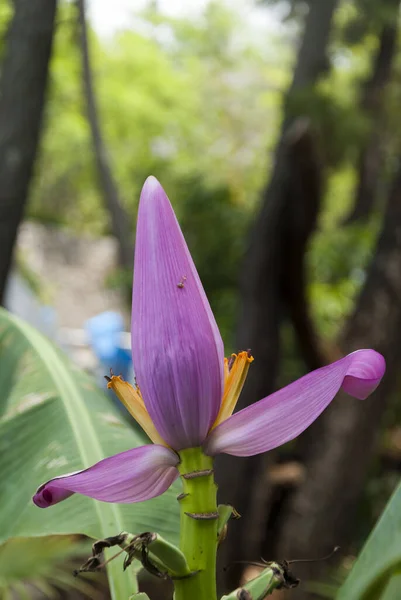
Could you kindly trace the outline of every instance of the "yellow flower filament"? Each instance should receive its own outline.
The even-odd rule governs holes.
[[[115,376],[113,375],[108,382],[107,387],[115,392],[117,396],[129,412],[155,444],[168,445],[162,438],[157,431],[145,406],[142,396],[138,387],[135,388],[119,376]]]
[[[233,354],[230,360],[225,359],[224,369],[225,383],[223,397],[220,409],[217,417],[211,429],[213,429],[222,422],[232,415],[245,382],[248,372],[250,364],[254,359],[248,352],[244,351],[237,355]]]
[[[211,430],[232,415],[245,382],[250,364],[254,359],[248,352],[244,351],[237,354],[233,354],[230,359],[224,358],[224,392],[219,412]],[[159,434],[156,429],[147,410],[139,389],[137,386],[134,387],[119,376],[112,375],[108,380],[108,388],[113,390],[119,399],[129,412],[155,444],[168,445]]]

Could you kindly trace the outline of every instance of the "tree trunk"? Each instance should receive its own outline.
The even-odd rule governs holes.
[[[18,228],[23,216],[40,136],[44,103],[48,78],[48,68],[51,54],[56,6],[56,0],[15,0],[14,5],[15,11],[7,36],[0,90],[0,303],[3,302],[6,283],[11,264]]]
[[[400,335],[401,331],[401,166],[391,189],[383,228],[366,282],[340,343],[341,355],[360,348],[373,347],[383,354],[387,361],[387,373],[383,383],[372,397],[362,402],[341,394],[305,434],[309,449],[309,457],[307,461],[307,476],[295,494],[285,517],[285,525],[281,537],[280,556],[301,558],[323,555],[339,544],[345,549],[352,533],[352,522],[376,445],[376,439],[380,429],[380,422],[389,400],[389,392],[394,382],[401,355]],[[297,568],[297,574],[304,578],[317,578],[325,567],[322,563],[307,563]],[[302,588],[293,596],[297,598],[307,598],[308,594]]]
[[[383,162],[383,130],[386,126],[383,122],[386,94],[386,89],[391,77],[391,73],[396,51],[398,29],[397,24],[399,5],[399,0],[387,0],[388,10],[386,22],[383,26],[380,36],[379,44],[373,65],[371,78],[366,82],[361,101],[361,109],[370,121],[370,131],[367,141],[362,150],[359,161],[359,171],[358,186],[354,206],[351,213],[347,219],[346,224],[368,219],[377,200],[381,169]]]
[[[91,69],[86,19],[85,0],[77,0],[79,28],[79,35],[82,63],[82,82],[88,120],[91,132],[93,149],[100,186],[106,208],[110,214],[112,232],[118,242],[120,266],[131,269],[133,264],[133,247],[129,216],[125,210],[119,196],[118,188],[114,179],[109,159],[103,137],[99,120]]]
[[[256,359],[250,370],[249,378],[238,408],[242,408],[260,399],[273,391],[280,357],[279,348],[280,325],[285,314],[293,313],[299,340],[315,369],[322,361],[305,301],[303,258],[309,236],[315,225],[321,190],[321,171],[312,131],[308,123],[290,113],[291,100],[299,90],[313,86],[328,66],[327,49],[332,19],[338,0],[311,0],[303,37],[292,82],[285,100],[285,112],[281,136],[277,146],[275,165],[271,179],[263,194],[261,210],[255,222],[244,264],[241,286],[241,312],[237,337],[239,349],[251,348]],[[257,554],[263,534],[259,527],[258,539],[251,539],[249,533],[254,514],[251,505],[251,495],[258,473],[262,482],[264,478],[260,468],[264,460],[260,457],[239,460],[223,455],[217,462],[217,476],[222,500],[232,502],[243,516],[241,528],[236,522],[229,534],[222,560],[225,564]],[[232,569],[228,572],[230,588],[238,582],[238,569]],[[292,302],[296,296],[301,310]],[[261,524],[265,515],[258,515]]]
[[[283,311],[283,296],[287,304],[294,291],[286,280],[288,263],[301,264],[309,236],[315,226],[321,192],[321,167],[312,130],[308,122],[300,116],[292,115],[286,110],[281,136],[277,146],[275,165],[270,182],[263,193],[261,210],[256,219],[244,265],[241,286],[241,300],[242,308],[237,337],[239,348],[251,347],[256,359],[250,373],[249,382],[240,402],[241,407],[246,406],[272,391],[277,370],[279,338],[279,324]],[[290,99],[306,87],[312,87],[328,67],[327,52],[331,22],[338,0],[330,0],[323,3],[318,0],[311,0],[309,13],[306,20],[304,34],[292,82],[284,104],[288,106]],[[321,365],[321,358],[317,349],[310,360],[314,364]],[[300,288],[299,293],[303,296],[304,290]]]

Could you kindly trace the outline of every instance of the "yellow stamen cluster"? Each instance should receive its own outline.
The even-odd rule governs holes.
[[[250,364],[254,360],[248,351],[244,351],[237,354],[232,354],[230,359],[224,358],[224,392],[219,412],[211,430],[232,415],[245,382]],[[147,410],[138,386],[133,386],[119,376],[112,375],[108,380],[108,388],[113,390],[119,399],[134,418],[154,443],[168,446],[156,429]]]
[[[225,382],[222,403],[217,417],[211,429],[213,429],[222,422],[232,415],[246,379],[250,364],[254,359],[246,350],[237,354],[232,354],[231,359],[225,359],[224,368],[224,378]]]
[[[127,381],[123,380],[121,376],[116,376],[112,375],[108,382],[107,387],[115,392],[118,398],[146,433],[151,440],[156,444],[167,446],[166,442],[162,438],[157,431],[146,408],[138,386],[132,387]]]

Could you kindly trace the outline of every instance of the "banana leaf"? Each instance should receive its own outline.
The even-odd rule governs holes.
[[[0,494],[0,542],[13,537],[20,537],[78,533],[99,539],[126,531],[133,532],[156,531],[173,543],[177,543],[179,528],[179,511],[176,496],[180,491],[178,484],[162,496],[146,502],[129,505],[107,504],[76,495],[51,508],[39,509],[31,502],[32,495],[41,483],[55,476],[85,468],[106,457],[147,442],[120,414],[106,394],[101,391],[90,377],[71,363],[64,353],[32,327],[4,310],[0,308],[0,471],[1,475]],[[136,590],[136,581],[126,573],[116,576],[117,562],[113,561],[109,565],[111,592],[115,598],[126,598]]]

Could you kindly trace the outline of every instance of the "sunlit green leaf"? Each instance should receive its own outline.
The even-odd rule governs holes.
[[[0,598],[26,598],[30,600],[37,597],[37,590],[41,591],[44,597],[53,598],[59,597],[57,590],[76,591],[94,600],[101,596],[93,585],[96,576],[74,578],[73,569],[74,561],[82,562],[82,558],[85,554],[90,552],[90,544],[74,536],[50,536],[39,538],[12,538],[0,546]]]
[[[144,440],[120,417],[109,398],[100,391],[89,377],[70,364],[67,358],[33,328],[1,309],[0,316],[0,469],[2,476],[0,491],[0,541],[10,537],[55,534],[82,533],[95,538],[102,538],[127,530],[131,532],[157,531],[172,542],[177,542],[178,528],[178,504],[175,499],[178,490],[173,488],[163,496],[147,502],[130,505],[121,505],[99,502],[77,495],[53,507],[43,510],[33,505],[31,498],[37,487],[43,482],[54,476],[84,468],[108,456],[142,444]],[[115,597],[124,598],[134,591],[134,583],[127,584],[128,574],[118,578],[113,577],[114,585],[122,585],[123,589],[114,589]],[[120,568],[120,564],[112,561],[110,569]]]
[[[391,596],[396,582],[391,579],[400,571],[401,563],[401,484],[394,493],[382,515],[372,532],[344,585],[339,590],[336,600],[390,600],[399,596]],[[397,577],[399,583],[399,573]],[[398,594],[400,589],[398,586]]]

